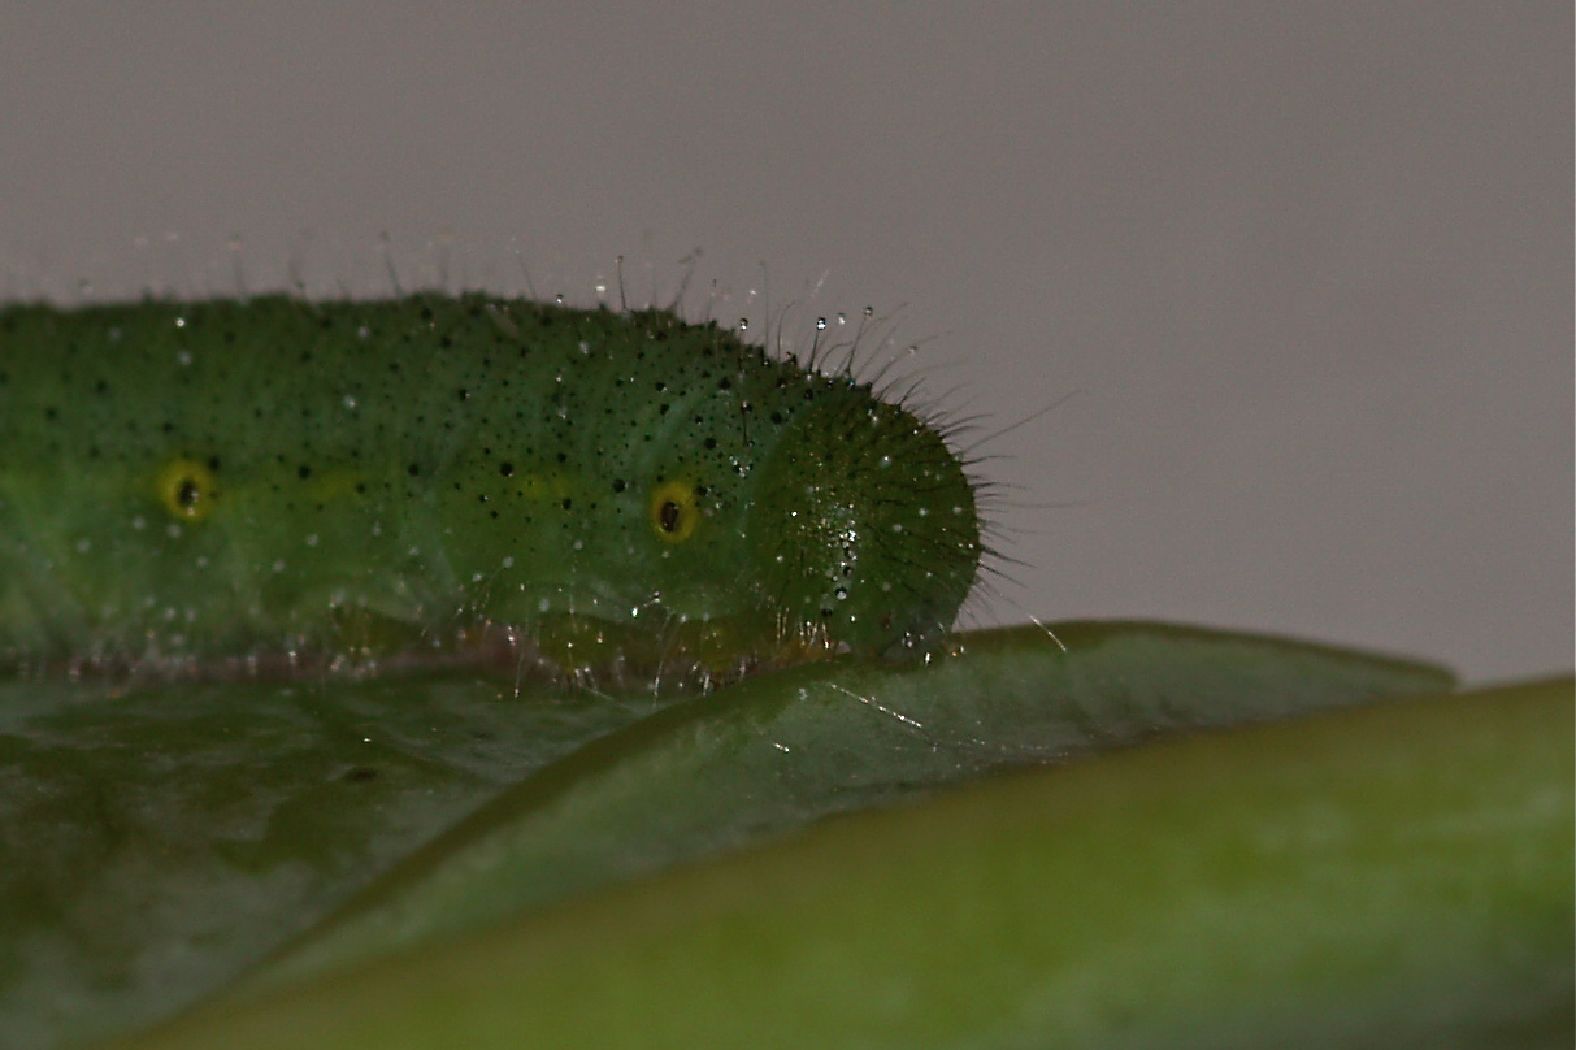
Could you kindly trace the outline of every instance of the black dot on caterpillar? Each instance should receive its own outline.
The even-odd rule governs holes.
[[[713,323],[687,324],[669,310],[590,310],[468,292],[320,303],[287,296],[107,304],[66,309],[35,303],[0,306],[0,653],[15,664],[205,672],[288,664],[388,667],[496,652],[555,675],[606,682],[717,681],[744,671],[846,649],[893,659],[934,653],[972,588],[984,549],[976,487],[942,425],[904,398],[884,399],[868,380],[768,351]]]

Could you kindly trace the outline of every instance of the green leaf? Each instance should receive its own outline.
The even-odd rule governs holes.
[[[510,913],[790,830],[834,813],[879,805],[1006,767],[1061,761],[1099,748],[1128,745],[1158,733],[1271,719],[1368,700],[1448,687],[1452,679],[1439,669],[1269,638],[1131,623],[1059,625],[1054,645],[1043,631],[1020,629],[969,636],[965,653],[919,674],[849,662],[763,678],[651,718],[528,779],[431,845],[279,959],[257,981],[264,985],[495,921]]]
[[[1572,1034],[1572,683],[1567,680],[1348,711],[1290,723],[1173,739],[1087,761],[992,779],[914,806],[857,814],[813,828],[774,848],[728,857],[514,919],[469,937],[246,1003],[225,1002],[136,1044],[145,1048],[313,1046],[331,1050],[437,1047],[1201,1046],[1570,1046]]]
[[[296,959],[297,972],[467,926],[799,826],[830,813],[899,800],[914,792],[1007,766],[1047,762],[1169,730],[1263,719],[1447,686],[1450,676],[1436,668],[1269,638],[1143,624],[1059,625],[1064,651],[1039,630],[966,635],[967,654],[919,672],[839,663],[761,678],[666,711],[652,698],[516,695],[511,684],[458,675],[361,682],[174,686],[130,692],[42,679],[0,682],[0,1046],[17,1047],[106,1033],[162,1016],[214,990],[339,907],[396,864],[400,872],[354,904]],[[419,848],[516,781],[520,786],[427,848]]]
[[[514,695],[512,684],[452,676],[352,683],[178,685],[123,693],[106,685],[40,678],[0,681],[0,1045],[11,1050],[112,1031],[162,1015],[225,983],[291,934],[300,932],[405,855],[519,777],[661,706],[652,700]]]

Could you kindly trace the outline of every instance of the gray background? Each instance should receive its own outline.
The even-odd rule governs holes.
[[[1569,4],[783,5],[418,8],[368,2],[315,6],[213,4],[0,6],[0,298],[227,292],[299,282],[314,292],[389,292],[386,254],[406,287],[438,281],[518,291],[524,260],[536,291],[590,304],[622,254],[630,301],[668,300],[693,249],[704,249],[685,309],[731,321],[799,300],[782,333],[797,340],[817,313],[898,315],[864,345],[899,352],[954,413],[986,412],[996,430],[1055,402],[1054,410],[988,444],[987,475],[1015,487],[998,517],[1012,585],[969,609],[971,623],[1129,614],[1283,631],[1434,656],[1479,678],[1563,668],[1572,664],[1572,24]]]

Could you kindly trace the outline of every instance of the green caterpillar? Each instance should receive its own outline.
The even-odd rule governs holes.
[[[935,426],[848,374],[822,375],[792,359],[777,359],[713,324],[685,324],[669,311],[585,311],[517,299],[423,294],[378,301],[311,302],[288,296],[62,307],[18,303],[0,308],[0,659],[17,666],[202,671],[312,665],[374,667],[502,650],[553,675],[594,679],[721,678],[748,668],[846,648],[889,656],[933,651],[971,589],[983,548],[969,474]]]

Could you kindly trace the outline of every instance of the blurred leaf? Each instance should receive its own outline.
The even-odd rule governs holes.
[[[531,777],[424,850],[273,964],[258,983],[271,983],[490,922],[519,910],[787,831],[834,813],[888,803],[921,791],[1011,766],[1058,761],[1102,747],[1128,745],[1156,733],[1271,719],[1373,699],[1447,687],[1451,677],[1436,668],[1275,639],[1148,624],[1062,624],[1055,629],[1066,653],[1033,628],[969,635],[966,653],[919,673],[848,663],[762,678],[652,718]]]
[[[514,696],[512,686],[462,676],[346,683],[176,685],[121,694],[101,683],[75,684],[55,679],[0,680],[0,1046],[10,1049],[54,1045],[61,1037],[107,1032],[161,1015],[224,983],[283,939],[303,929],[400,858],[521,775],[659,707],[656,701]]]
[[[514,781],[508,797],[418,855],[381,889],[354,906],[321,943],[333,959],[464,926],[853,809],[1007,765],[1048,761],[1169,729],[1228,724],[1442,687],[1450,678],[1439,669],[1287,641],[1143,624],[1058,626],[1065,654],[1039,630],[966,636],[969,654],[922,671],[895,671],[846,661],[758,679],[647,718],[663,706],[650,698],[514,696],[512,685],[466,676],[270,684],[176,685],[121,694],[105,686],[36,679],[0,683],[0,1046],[29,1047],[121,1029],[162,1016],[214,990],[351,899],[363,887]]]
[[[856,815],[814,828],[777,847],[713,861],[508,921],[480,934],[247,1003],[223,1002],[136,1045],[164,1050],[198,1046],[364,1048],[571,1046],[1201,1046],[1570,1046],[1572,1037],[1572,683],[1566,680],[1338,713],[1292,723],[1193,736],[970,786],[919,806]]]

